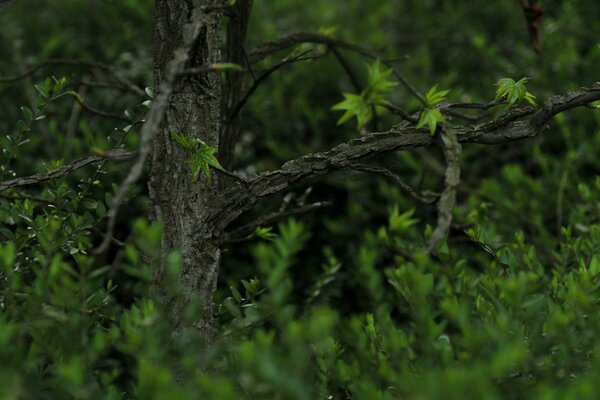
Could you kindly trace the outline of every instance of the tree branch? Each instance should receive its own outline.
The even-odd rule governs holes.
[[[126,78],[121,74],[112,66],[89,60],[71,59],[48,59],[39,63],[25,71],[17,75],[11,76],[0,77],[0,83],[12,83],[28,77],[32,75],[42,68],[51,65],[66,65],[90,68],[97,68],[108,72],[112,74],[117,82],[121,84],[123,88],[139,96],[145,96],[145,91]]]
[[[250,97],[255,91],[261,83],[265,80],[273,73],[283,67],[290,64],[297,62],[316,59],[321,56],[308,56],[304,57],[308,51],[300,54],[294,57],[290,58],[285,58],[270,67],[254,81],[252,85],[243,95],[243,96],[235,106],[228,117],[230,119],[234,119],[239,113]]]
[[[14,178],[0,183],[0,192],[10,188],[32,185],[52,180],[61,178],[73,172],[90,164],[107,159],[118,161],[124,161],[132,159],[135,154],[123,148],[116,148],[107,151],[100,155],[86,157],[75,161],[72,163],[55,169],[45,173],[41,173],[25,177]]]
[[[411,186],[407,184],[397,175],[388,169],[381,167],[363,164],[357,164],[351,163],[347,166],[354,170],[364,172],[380,174],[387,177],[392,179],[400,188],[406,192],[412,197],[417,200],[425,204],[432,204],[438,199],[439,195],[432,195],[428,196],[417,193]]]
[[[441,138],[444,155],[447,164],[445,172],[444,189],[440,197],[438,204],[438,217],[437,224],[428,241],[427,252],[429,254],[434,250],[437,243],[443,239],[447,234],[452,222],[452,214],[456,200],[456,192],[460,179],[460,163],[461,147],[452,128],[445,128],[441,133]]]
[[[269,225],[282,219],[295,215],[303,214],[322,208],[331,206],[331,202],[317,202],[315,203],[309,204],[290,209],[277,211],[263,216],[230,232],[225,233],[219,240],[219,244],[222,245],[236,243],[244,240],[255,231],[257,227]]]
[[[326,152],[310,154],[287,162],[278,170],[261,173],[250,179],[245,187],[231,187],[215,199],[210,221],[214,222],[216,235],[259,199],[282,191],[292,185],[316,176],[326,174],[334,170],[351,169],[353,164],[382,153],[436,145],[440,145],[439,138],[429,135],[424,129],[417,129],[407,123],[397,125],[386,132],[368,134],[337,146]],[[548,122],[554,115],[572,108],[583,106],[600,99],[600,83],[596,83],[592,88],[552,97],[537,111],[530,106],[511,110],[492,121],[484,124],[467,127],[453,127],[458,143],[474,143],[490,145],[499,144],[533,137],[542,132]],[[529,120],[518,120],[530,115]]]
[[[297,32],[285,37],[280,38],[273,41],[267,42],[249,54],[248,58],[250,65],[262,60],[272,54],[295,45],[303,43],[322,43],[334,47],[352,51],[372,59],[380,59],[379,55],[364,47],[327,36],[322,34],[306,32]],[[425,98],[404,76],[394,67],[392,63],[385,60],[381,60],[382,63],[391,69],[395,77],[423,104],[425,104]]]

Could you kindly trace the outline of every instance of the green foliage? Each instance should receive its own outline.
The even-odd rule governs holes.
[[[347,93],[343,93],[344,99],[343,101],[334,105],[331,110],[340,110],[345,112],[337,122],[339,126],[351,118],[356,117],[359,130],[365,126],[373,117],[378,108],[387,101],[387,98],[397,83],[389,79],[392,73],[391,69],[382,68],[380,61],[376,60],[372,65],[367,66],[368,72],[368,83],[366,88],[359,94]]]
[[[192,330],[172,336],[168,310],[162,310],[151,283],[158,268],[168,276],[162,289],[176,296],[186,296],[178,284],[179,254],[157,260],[161,228],[144,222],[149,200],[142,185],[132,191],[120,214],[111,251],[103,257],[93,256],[116,186],[124,177],[124,164],[101,163],[46,184],[0,192],[0,399],[399,399],[594,399],[598,397],[600,326],[597,315],[600,275],[600,177],[598,116],[588,109],[557,116],[541,139],[506,147],[463,146],[465,168],[451,235],[430,258],[422,253],[437,212],[409,198],[397,185],[379,176],[338,173],[312,182],[315,198],[333,201],[333,207],[270,227],[260,227],[250,236],[263,239],[225,247],[215,307],[216,335],[210,347]],[[288,32],[327,27],[321,33],[364,45],[381,54],[419,88],[438,82],[462,102],[488,102],[489,84],[501,76],[532,76],[539,85],[532,88],[540,99],[597,81],[600,8],[593,2],[548,0],[540,33],[543,52],[539,60],[524,37],[525,29],[520,11],[513,1],[482,7],[474,2],[368,2],[357,0],[308,1],[305,8],[287,0],[256,1],[249,31],[249,48]],[[136,130],[150,101],[110,88],[83,87],[82,81],[119,86],[114,77],[99,70],[46,66],[27,81],[0,85],[0,162],[2,180],[46,171],[119,144],[135,149],[139,141]],[[0,6],[0,70],[12,76],[47,58],[82,58],[112,63],[122,74],[142,87],[152,82],[152,1],[142,0],[103,2],[48,0],[32,14],[30,1]],[[280,69],[251,96],[244,111],[238,166],[248,172],[268,170],[298,155],[328,148],[357,134],[346,126],[336,127],[330,108],[350,80],[333,56]],[[385,127],[398,121],[376,110],[389,98],[413,111],[423,106],[404,89],[393,90],[389,71],[376,63],[369,67],[365,90],[350,96],[342,117]],[[440,155],[430,150],[390,154],[377,160],[419,190],[440,191]],[[534,101],[523,81],[501,81],[496,98],[510,106]],[[418,120],[433,133],[444,121],[435,108],[448,94],[434,88]],[[203,145],[182,135],[172,137],[187,153],[196,179],[210,171],[211,150],[192,165],[192,155]],[[85,112],[72,120],[80,101],[128,118],[126,127]],[[258,215],[280,207],[280,198],[254,207]],[[350,67],[361,66],[364,60],[343,49]],[[256,74],[279,60],[275,55],[254,68]],[[199,305],[190,304],[187,315],[192,321]],[[45,73],[67,78],[43,79]]]
[[[437,83],[428,91],[425,97],[426,107],[421,111],[417,125],[417,128],[421,128],[427,125],[431,135],[435,134],[438,124],[444,123],[446,122],[445,118],[438,108],[431,108],[444,100],[449,92],[449,90],[437,90]]]
[[[271,232],[273,228],[272,226],[267,226],[269,227],[256,227],[254,231],[249,237],[249,238],[256,237],[260,238],[264,240],[273,240],[273,239],[278,236],[272,232]]]
[[[529,78],[525,77],[516,82],[510,78],[501,78],[495,85],[499,87],[496,92],[496,100],[506,101],[509,107],[511,107],[518,102],[525,101],[534,106],[538,106],[535,102],[535,97],[532,93],[528,92],[525,85],[529,80]]]
[[[216,147],[209,146],[201,140],[196,138],[190,138],[182,135],[176,132],[171,132],[171,135],[180,146],[183,149],[191,153],[191,154],[187,161],[192,170],[192,180],[196,182],[201,172],[209,182],[211,181],[210,168],[223,169],[216,157],[214,155],[217,151]]]

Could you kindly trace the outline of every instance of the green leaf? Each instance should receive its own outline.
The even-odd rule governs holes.
[[[192,168],[192,180],[194,181],[198,179],[200,173],[201,171],[210,183],[210,179],[211,181],[210,170],[211,166],[219,169],[223,169],[214,155],[218,149],[207,145],[203,143],[201,143],[199,148],[197,148],[188,161]]]
[[[342,110],[346,112],[341,116],[337,122],[338,126],[342,124],[353,117],[356,117],[358,122],[358,129],[362,128],[372,117],[372,111],[369,105],[361,95],[349,93],[342,93],[345,99],[341,102],[336,104],[332,107],[332,110]]]
[[[25,106],[22,106],[21,109],[26,118],[26,121],[30,123],[33,118],[33,113],[31,109]]]
[[[232,63],[215,63],[210,65],[210,68],[214,70],[221,71],[226,71],[230,70],[239,71],[243,71],[243,67],[238,64]]]
[[[251,236],[254,236],[262,239],[271,241],[275,239],[277,236],[277,234],[271,232],[273,228],[274,227],[270,226],[268,227],[256,227],[255,230]]]
[[[446,121],[444,117],[441,112],[437,109],[427,109],[422,111],[417,126],[418,129],[424,127],[426,124],[429,128],[430,134],[434,136],[438,123],[445,123]]]
[[[241,294],[234,286],[230,286],[230,290],[235,300],[239,303],[241,303],[242,299],[242,295]]]
[[[145,87],[145,90],[144,88],[146,95],[150,98],[154,98],[155,94],[154,88],[152,87]]]
[[[372,65],[367,66],[368,72],[368,86],[359,94],[347,93],[343,93],[344,100],[334,105],[331,110],[340,110],[345,111],[336,123],[340,125],[352,118],[356,116],[357,124],[359,129],[365,126],[373,117],[373,111],[387,100],[388,95],[397,84],[397,83],[391,80],[392,70],[388,69],[382,68],[379,60],[376,60]]]
[[[191,151],[193,150],[193,144],[187,137],[183,136],[178,133],[172,130],[171,135],[175,140],[182,148],[186,150]]]
[[[135,121],[135,115],[131,110],[127,109],[124,113],[127,119],[128,118],[131,122]]]
[[[534,106],[538,106],[535,102],[535,97],[532,93],[528,92],[525,85],[529,80],[529,78],[525,77],[516,82],[510,78],[501,78],[495,85],[498,87],[495,99],[498,101],[506,101],[509,107],[511,107],[518,102],[525,101]]]
[[[26,132],[28,129],[27,124],[22,120],[18,120],[17,125],[17,131],[20,133]]]
[[[442,90],[438,91],[437,88],[438,85],[436,83],[426,94],[425,99],[428,106],[433,106],[438,104],[445,99],[445,98],[449,92],[449,90]]]
[[[46,99],[49,98],[49,94],[48,90],[45,86],[37,84],[33,86],[35,87],[35,88],[42,97],[42,98]]]
[[[387,96],[398,83],[390,80],[392,73],[391,69],[382,68],[379,58],[370,66],[368,66],[368,88],[364,91],[371,95],[367,97],[368,101],[373,104],[377,104],[384,100]]]
[[[332,36],[335,34],[339,27],[337,26],[325,26],[319,28],[319,33],[325,36]]]
[[[67,82],[67,78],[65,77],[57,78],[53,76],[52,78],[54,82],[54,84],[52,90],[54,94],[58,94],[62,92],[63,89]]]
[[[397,204],[392,210],[389,216],[389,223],[390,231],[397,233],[401,233],[405,232],[412,226],[418,223],[418,219],[413,219],[414,209],[409,210],[401,214],[400,215],[399,211]]]

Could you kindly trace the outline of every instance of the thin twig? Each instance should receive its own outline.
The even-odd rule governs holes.
[[[53,201],[42,197],[25,194],[22,193],[14,195],[8,195],[0,193],[0,196],[7,199],[12,200],[31,200],[40,203],[50,205],[56,205],[56,202]]]
[[[428,205],[432,204],[436,202],[439,196],[426,196],[418,193],[409,185],[404,182],[399,176],[395,174],[390,170],[383,167],[375,166],[365,164],[361,164],[349,163],[348,166],[350,168],[357,171],[373,173],[380,174],[392,179],[400,188],[406,192],[412,197],[417,200],[423,203]]]
[[[372,59],[382,59],[379,55],[368,49],[358,45],[330,37],[322,34],[306,32],[298,32],[288,36],[272,41],[265,43],[254,51],[250,53],[248,57],[251,64],[258,62],[270,55],[286,48],[302,43],[310,42],[327,44],[331,46],[352,51]],[[407,78],[394,67],[393,63],[385,60],[381,60],[382,63],[392,70],[394,75],[405,87],[414,96],[423,104],[425,104],[425,98]]]
[[[73,172],[90,164],[104,160],[109,159],[116,161],[124,161],[132,159],[135,154],[123,148],[116,148],[107,151],[99,155],[91,156],[79,159],[70,164],[60,167],[45,173],[41,173],[25,177],[20,177],[1,182],[0,183],[0,192],[10,188],[32,185],[61,178]]]
[[[124,116],[120,114],[104,111],[88,105],[80,96],[76,96],[76,100],[81,106],[85,110],[91,113],[102,117],[114,119],[125,122],[130,122],[130,120]]]
[[[282,210],[265,215],[230,232],[225,233],[219,241],[219,245],[223,245],[235,243],[247,240],[249,235],[253,233],[257,227],[266,226],[290,216],[304,214],[322,208],[331,206],[331,202],[317,202],[311,204],[300,206],[295,208]]]
[[[317,56],[312,56],[302,57],[306,54],[311,51],[308,50],[292,58],[286,58],[271,66],[256,79],[251,86],[237,104],[229,116],[229,120],[235,118],[251,96],[264,80],[265,80],[273,73],[283,67],[290,64],[297,62],[310,60],[315,59],[321,57],[321,55]]]
[[[19,74],[12,76],[8,76],[0,77],[0,83],[10,83],[18,81],[32,75],[42,68],[51,65],[66,65],[90,68],[95,68],[110,72],[115,79],[126,89],[139,96],[145,96],[145,91],[119,73],[114,67],[94,61],[77,59],[48,59],[39,63]]]

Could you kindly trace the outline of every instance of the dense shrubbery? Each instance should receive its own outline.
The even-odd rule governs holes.
[[[146,220],[147,193],[141,184],[122,208],[115,241],[106,255],[92,254],[102,237],[104,218],[125,169],[122,164],[103,163],[30,189],[0,191],[0,400],[19,399],[413,399],[597,399],[600,374],[600,210],[599,113],[580,109],[558,117],[542,137],[530,141],[487,148],[470,146],[463,147],[463,173],[454,223],[448,239],[431,257],[423,252],[435,221],[435,208],[415,202],[384,177],[340,173],[314,181],[310,199],[333,201],[333,206],[280,224],[225,249],[215,309],[216,333],[210,345],[191,328],[172,337],[168,314],[159,310],[151,260],[157,260],[161,227]],[[489,6],[412,1],[395,6],[351,0],[341,12],[338,0],[314,1],[300,11],[296,2],[275,0],[255,5],[251,44],[279,36],[279,32],[321,27],[393,57],[403,56],[401,68],[424,89],[438,82],[457,101],[492,101],[498,78],[530,76],[529,88],[539,99],[597,81],[599,7],[583,1],[544,1],[547,21],[540,27],[544,52],[538,62],[526,41],[520,9],[508,4]],[[1,131],[0,181],[47,170],[123,143],[135,150],[144,97],[83,89],[82,81],[107,78],[100,69],[73,73],[64,65],[51,72],[68,80],[45,78],[46,71],[15,85],[0,85]],[[76,57],[111,60],[128,79],[150,87],[150,1],[92,2],[53,0],[33,18],[22,18],[29,7],[17,2],[0,15],[0,70],[18,73],[25,58]],[[244,119],[239,167],[247,172],[269,169],[292,157],[357,136],[354,123],[336,127],[337,114],[329,109],[352,87],[333,56],[279,71],[251,96]],[[444,177],[440,153],[433,150],[393,153],[380,159],[415,187],[438,190]],[[133,109],[123,121],[108,121],[76,108],[77,95],[96,107],[114,110]],[[176,279],[180,261],[176,252],[158,262],[170,275],[165,291],[182,295]],[[419,105],[400,89],[390,95],[413,110]],[[366,82],[362,60],[347,56],[359,78]],[[373,129],[398,122],[389,114],[370,122]],[[280,207],[281,197],[257,208],[257,215]],[[193,322],[202,305],[190,303],[186,317]],[[120,30],[114,25],[124,13],[129,21]],[[79,16],[95,14],[97,27]],[[131,43],[140,37],[148,43]]]
[[[252,246],[257,272],[230,289],[231,295],[223,300],[217,314],[220,332],[210,350],[191,332],[182,332],[174,341],[169,338],[166,317],[160,315],[148,287],[152,275],[145,261],[152,253],[159,236],[159,228],[136,222],[132,242],[125,246],[118,265],[95,267],[89,252],[89,239],[77,231],[85,228],[86,218],[62,218],[54,211],[27,216],[28,200],[10,208],[8,214],[27,221],[14,232],[14,240],[1,245],[2,278],[1,359],[1,398],[212,398],[219,399],[258,398],[307,399],[322,398],[509,398],[572,399],[593,398],[600,367],[596,360],[600,347],[600,326],[596,317],[600,287],[600,224],[564,229],[559,247],[543,258],[520,232],[486,263],[474,264],[449,247],[434,259],[414,251],[411,261],[390,254],[391,244],[405,239],[414,221],[392,212],[388,223],[376,232],[366,232],[356,255],[356,265],[341,266],[332,254],[324,255],[323,269],[300,299],[291,270],[304,268],[301,256],[310,234],[304,225],[292,219],[279,225],[277,238]],[[339,314],[328,299],[340,288],[338,277],[346,271],[359,281],[358,301],[371,311],[367,313]],[[592,187],[580,186],[582,200],[575,213],[599,212],[600,179]],[[485,226],[485,215],[479,211],[471,216],[478,226]],[[174,254],[165,261],[175,273],[178,255]],[[482,241],[486,230],[478,231],[473,239]]]

